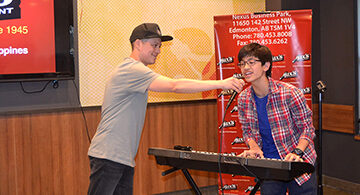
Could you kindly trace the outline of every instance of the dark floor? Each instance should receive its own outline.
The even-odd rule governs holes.
[[[360,195],[360,193],[351,192],[347,192],[342,190],[337,189],[326,186],[324,186],[323,189],[323,195]],[[209,186],[200,188],[202,195],[218,195],[217,188],[218,190],[218,186],[214,185],[215,186]],[[165,193],[157,194],[155,195],[194,195],[195,193],[189,190],[181,190],[183,191],[178,191]]]
[[[324,186],[323,189],[323,194],[326,195],[360,195],[360,193],[353,192],[349,192],[337,189],[330,187]]]

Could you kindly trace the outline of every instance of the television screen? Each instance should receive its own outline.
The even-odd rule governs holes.
[[[73,5],[71,0],[48,0],[44,1],[34,0],[0,0],[0,82],[38,80],[47,80],[74,79],[73,35]]]

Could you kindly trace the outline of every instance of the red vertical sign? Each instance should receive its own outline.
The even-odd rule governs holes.
[[[287,82],[301,89],[305,95],[308,104],[311,109],[311,28],[312,14],[311,10],[299,10],[295,11],[281,11],[258,14],[256,13],[220,16],[214,16],[215,48],[217,71],[216,69],[217,79],[224,79],[233,76],[238,77],[242,76],[240,70],[237,66],[238,62],[237,55],[240,49],[245,45],[254,42],[267,46],[271,51],[273,55],[272,76],[273,79]],[[218,107],[219,143],[221,145],[222,153],[232,153],[239,154],[247,148],[242,136],[242,131],[238,119],[236,100],[232,102],[225,114],[225,108],[232,93],[231,91],[218,91],[218,99],[217,103]],[[224,188],[224,192],[232,194],[249,194],[252,188],[255,184],[254,178],[245,176],[222,175]],[[221,125],[224,129],[221,133]]]

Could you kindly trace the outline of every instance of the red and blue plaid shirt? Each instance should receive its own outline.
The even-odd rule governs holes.
[[[305,139],[309,141],[309,146],[305,149],[303,158],[305,162],[315,165],[316,153],[313,140],[315,136],[315,129],[312,122],[312,112],[306,103],[306,100],[302,92],[294,86],[283,82],[274,80],[269,77],[269,87],[268,102],[266,106],[269,121],[273,139],[281,159],[284,159],[287,154],[292,152],[296,147],[300,139]],[[254,93],[252,87],[250,86],[241,93],[238,98],[239,120],[242,126],[244,140],[247,142],[252,139],[262,148],[262,139],[260,133],[257,112],[254,97]],[[305,174],[295,179],[300,186],[309,179],[311,175]]]

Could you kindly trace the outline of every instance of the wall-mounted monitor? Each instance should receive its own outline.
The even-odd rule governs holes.
[[[44,1],[34,0],[0,0],[0,82],[25,81],[51,80],[74,79],[75,74],[74,61],[73,34],[73,2],[70,0],[48,0]]]

